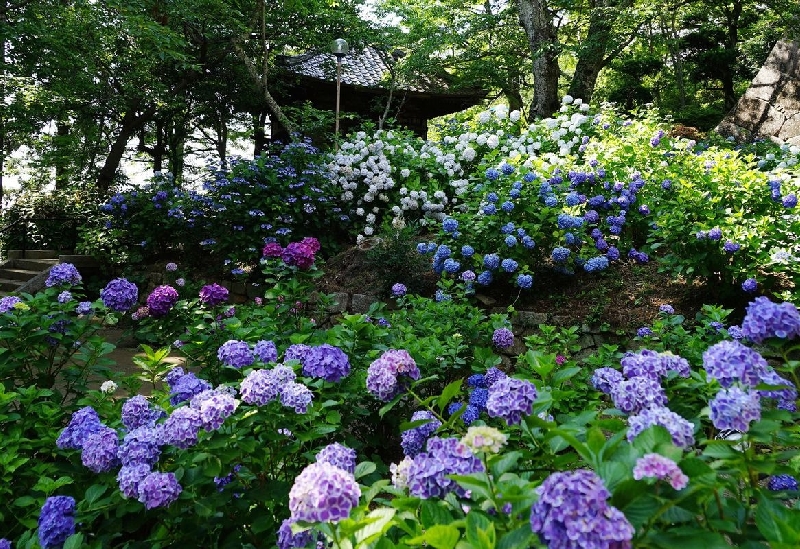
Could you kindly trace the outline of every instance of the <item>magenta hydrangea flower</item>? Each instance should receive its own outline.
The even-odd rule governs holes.
[[[349,359],[345,353],[340,349],[327,343],[310,348],[303,358],[303,375],[310,377],[321,378],[328,382],[337,382],[348,375],[351,367]]]
[[[316,462],[326,462],[352,474],[356,473],[355,472],[357,457],[355,450],[338,443],[334,443],[328,445],[316,454]]]
[[[414,360],[407,351],[390,349],[385,352],[368,367],[366,385],[369,392],[381,400],[388,401],[404,391],[409,380],[419,380],[420,372]]]
[[[286,265],[298,267],[301,270],[308,270],[313,266],[315,259],[314,247],[306,242],[302,241],[289,243],[282,253],[282,259]]]
[[[77,285],[81,283],[82,278],[75,265],[68,263],[60,263],[52,267],[49,272],[49,275],[45,282],[45,286],[49,287],[65,285]]]
[[[304,237],[300,243],[309,247],[313,253],[317,253],[321,248],[319,240],[314,237]]]
[[[507,377],[494,382],[489,388],[486,404],[487,413],[491,417],[499,417],[505,420],[508,425],[519,424],[524,416],[530,415],[532,411],[532,406],[537,396],[536,388],[530,381]]]
[[[228,289],[216,283],[210,284],[202,287],[199,293],[200,301],[205,304],[212,307],[223,303],[227,301],[229,294]]]
[[[268,257],[277,258],[282,256],[283,252],[283,248],[279,243],[275,242],[268,242],[264,247],[262,251],[262,257]]]
[[[683,473],[675,462],[668,458],[656,453],[649,453],[638,459],[633,470],[633,477],[636,481],[645,478],[654,478],[660,480],[667,480],[674,490],[681,490],[688,484],[689,478]]]
[[[353,475],[342,469],[326,462],[317,462],[309,465],[297,476],[289,494],[289,507],[292,520],[308,522],[337,522],[348,517],[352,508],[357,506],[361,493],[360,488]]]
[[[138,486],[138,500],[145,505],[145,509],[152,509],[158,507],[166,507],[178,499],[182,489],[173,473],[152,472],[139,481]]]
[[[167,315],[177,302],[179,298],[177,290],[171,286],[167,285],[162,285],[155,288],[147,298],[146,302],[151,315],[155,318],[159,318]]]
[[[117,312],[126,312],[136,305],[138,298],[138,287],[124,278],[117,278],[108,282],[104,289],[100,293],[101,300],[107,308]]]
[[[607,503],[610,494],[599,477],[593,471],[583,469],[570,472],[558,472],[551,474],[535,491],[540,497],[531,509],[530,523],[531,528],[548,547],[568,549],[617,549],[630,548],[634,529],[622,512]]]

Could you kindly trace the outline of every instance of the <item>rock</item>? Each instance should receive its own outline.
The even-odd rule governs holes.
[[[496,303],[496,299],[493,298],[482,294],[476,294],[475,296],[476,300],[480,302],[483,305],[488,307],[493,305]]]
[[[363,294],[354,294],[352,296],[349,308],[351,313],[358,314],[366,313],[370,307],[376,300],[374,296]]]

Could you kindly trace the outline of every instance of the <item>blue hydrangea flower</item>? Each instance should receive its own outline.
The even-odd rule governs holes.
[[[488,168],[485,173],[485,177],[489,180],[491,181],[496,180],[500,176],[500,172],[497,170],[493,168]]]
[[[334,383],[338,382],[349,374],[351,367],[348,356],[340,348],[327,344],[323,344],[311,348],[305,356],[303,360],[303,375],[310,377],[321,378],[328,382]]]
[[[81,449],[86,439],[91,435],[100,431],[105,427],[100,420],[98,414],[90,405],[74,412],[67,427],[62,430],[56,442],[56,446],[61,449]]]
[[[598,256],[589,259],[584,265],[583,267],[586,272],[593,272],[605,270],[609,265],[609,259],[605,256]]]
[[[637,331],[637,336],[642,338],[647,337],[653,335],[653,331],[650,327],[644,326],[645,327],[640,327]]]
[[[170,388],[171,395],[170,400],[170,404],[175,405],[190,400],[192,397],[205,391],[211,389],[211,384],[205,380],[198,378],[193,372],[185,373],[182,368],[178,367],[170,371],[165,380]]]
[[[520,288],[527,289],[531,289],[533,282],[533,276],[526,274],[520,274],[517,278],[517,284]]]
[[[338,443],[334,443],[326,446],[316,454],[316,461],[328,463],[352,474],[356,473],[355,472],[357,457],[355,450]]]
[[[451,258],[447,258],[444,262],[443,266],[445,271],[452,274],[459,271],[461,266],[459,261],[455,260]]]
[[[300,383],[290,381],[283,386],[280,393],[281,404],[286,407],[294,409],[296,413],[301,414],[306,413],[313,400],[313,394],[309,388]]]
[[[752,278],[748,278],[743,282],[741,286],[743,290],[749,293],[752,293],[756,291],[758,286],[756,279]]]
[[[486,409],[486,404],[488,397],[488,389],[484,388],[475,388],[470,394],[468,404],[473,406],[482,411]]]
[[[781,387],[781,388],[769,390],[759,390],[761,397],[774,399],[778,401],[777,408],[795,412],[798,393],[796,388],[792,382],[787,380],[779,375],[775,371],[770,369],[761,376],[760,382],[764,384]]]
[[[408,470],[408,486],[410,494],[424,499],[436,497],[441,498],[451,491],[463,496],[466,491],[447,475],[465,475],[484,471],[484,466],[480,459],[475,456],[469,448],[458,439],[433,437],[427,441],[426,451],[415,456]]]
[[[518,262],[512,259],[508,258],[502,260],[501,265],[502,269],[506,272],[513,272],[517,270],[518,266]]]
[[[182,488],[175,477],[174,473],[151,472],[140,481],[138,485],[138,500],[145,505],[145,509],[151,509],[159,507],[167,507],[177,499],[182,491]]]
[[[723,246],[724,251],[727,253],[734,253],[738,251],[741,247],[740,244],[736,243],[732,241],[728,240]]]
[[[477,283],[484,286],[487,286],[492,283],[493,279],[493,274],[489,271],[483,271],[478,275],[477,279]]]
[[[467,386],[475,388],[486,388],[487,386],[486,382],[485,375],[481,374],[473,374],[467,378]]]
[[[493,204],[488,204],[483,207],[483,213],[486,215],[494,215],[497,211],[497,207]]]
[[[447,233],[451,233],[455,232],[458,228],[459,224],[456,219],[451,217],[446,217],[442,222],[442,226],[443,230]]]
[[[561,247],[557,247],[552,250],[551,256],[552,260],[557,263],[562,263],[566,262],[569,257],[571,252],[568,248]]]
[[[430,412],[426,410],[422,410],[414,413],[411,418],[412,422],[425,420],[429,420],[428,422],[404,431],[401,436],[401,444],[404,454],[412,458],[422,452],[427,441],[433,433],[441,427],[441,422]]]
[[[529,236],[525,235],[527,236],[522,237],[522,242],[523,246],[527,249],[533,249],[535,246],[535,242],[533,238]]]
[[[514,166],[511,165],[507,163],[503,163],[500,167],[502,173],[506,175],[511,175],[515,170]]]
[[[619,250],[615,247],[611,246],[606,253],[606,257],[611,261],[615,261],[619,259],[620,258],[620,254]]]
[[[126,312],[136,305],[138,298],[138,287],[124,278],[118,278],[110,281],[100,293],[101,300],[106,307],[117,312]]]
[[[791,193],[783,197],[782,201],[782,205],[786,208],[793,208],[797,206],[798,201],[797,197],[795,193]]]
[[[514,206],[513,202],[509,201],[504,201],[501,205],[501,210],[507,213],[511,212],[514,210]]]
[[[500,264],[500,256],[497,254],[491,253],[493,254],[488,254],[484,256],[483,261],[483,265],[488,269],[495,270]]]
[[[161,453],[160,446],[162,442],[162,434],[161,427],[140,427],[129,432],[125,435],[119,449],[118,455],[121,461],[122,465],[143,464],[150,466],[155,465],[158,461]]]
[[[552,474],[535,490],[539,497],[531,509],[530,522],[531,528],[548,547],[570,549],[608,549],[614,547],[629,547],[634,533],[634,528],[620,511],[606,502],[610,494],[597,474],[590,470],[583,469],[569,472],[557,472]]]
[[[558,204],[558,199],[556,196],[552,195],[548,195],[544,197],[544,202],[545,206],[550,207],[556,207]]]
[[[77,285],[81,283],[82,278],[75,265],[68,263],[60,263],[52,267],[49,272],[49,275],[45,282],[45,286],[49,287],[65,285]]]
[[[767,485],[768,489],[772,491],[786,490],[797,491],[798,489],[798,481],[793,476],[785,474],[780,475],[769,476]]]
[[[505,420],[508,425],[519,424],[524,416],[530,415],[532,411],[532,406],[537,396],[536,388],[530,381],[506,377],[498,380],[491,385],[488,390],[488,396],[486,404],[487,412],[490,417],[499,417]]]
[[[38,533],[39,545],[44,549],[61,549],[68,537],[75,533],[75,512],[76,506],[74,498],[67,496],[53,496],[47,498],[41,510],[38,521]]]

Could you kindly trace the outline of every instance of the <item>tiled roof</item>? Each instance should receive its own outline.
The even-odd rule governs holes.
[[[353,51],[342,57],[341,74],[341,83],[350,85],[366,87],[387,87],[391,79],[390,66],[392,59],[391,55],[370,47],[357,51]],[[284,58],[283,62],[290,71],[301,75],[324,80],[333,81],[336,77],[336,57],[329,53],[311,53]],[[442,82],[438,83],[426,82],[402,83],[397,87],[404,90],[422,92],[437,92],[446,91],[446,85]]]

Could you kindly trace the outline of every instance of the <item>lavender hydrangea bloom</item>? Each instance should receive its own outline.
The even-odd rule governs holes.
[[[164,415],[162,411],[151,407],[150,403],[147,398],[141,395],[136,395],[125,402],[122,407],[121,412],[121,417],[123,425],[129,430],[145,426],[153,426],[158,419]]]
[[[674,309],[671,305],[667,304],[663,304],[659,306],[659,312],[669,315],[671,315],[675,313]]]
[[[638,459],[633,470],[633,479],[638,480],[645,478],[655,478],[661,480],[667,480],[674,490],[681,490],[688,484],[689,478],[683,473],[675,462],[668,458],[656,453],[649,453]]]
[[[407,295],[407,288],[404,284],[400,283],[395,283],[391,289],[393,297],[401,297]],[[463,254],[463,248],[462,251]]]
[[[492,367],[487,370],[485,376],[484,376],[487,388],[491,387],[495,383],[501,379],[504,379],[508,377],[506,373],[496,367]]]
[[[146,302],[151,316],[155,318],[159,318],[167,315],[177,302],[179,298],[178,292],[172,286],[166,285],[162,285],[155,288],[147,298]]]
[[[310,351],[311,347],[307,345],[303,344],[294,344],[287,348],[284,354],[284,361],[297,360],[301,362],[303,361],[306,354]]]
[[[0,298],[0,314],[6,313],[13,310],[15,305],[18,303],[22,303],[22,299],[17,296],[7,296]]]
[[[92,310],[92,303],[87,301],[83,302],[79,302],[75,309],[76,314],[80,315],[84,315],[89,314]],[[0,312],[2,312],[2,307],[0,307]]]
[[[647,337],[653,335],[653,331],[650,327],[644,326],[645,327],[640,327],[637,331],[637,336],[641,338]]]
[[[68,425],[60,434],[56,442],[57,447],[61,449],[82,449],[84,442],[89,436],[102,430],[104,426],[100,420],[96,411],[92,407],[88,406],[74,412]]]
[[[760,397],[774,399],[778,401],[778,408],[794,412],[796,409],[796,403],[798,395],[797,390],[793,383],[780,376],[773,370],[769,370],[761,376],[760,382],[764,384],[783,387],[782,388],[769,390],[759,390]]]
[[[625,379],[621,372],[612,368],[603,367],[595,370],[592,376],[591,381],[592,385],[598,390],[606,394],[610,395],[615,385]]]
[[[260,370],[251,371],[246,378],[241,382],[240,391],[242,397],[242,401],[248,404],[253,404],[261,406],[265,405],[276,399],[280,394],[282,387],[274,374],[273,370]]]
[[[205,304],[212,307],[223,303],[227,301],[229,294],[228,289],[215,283],[203,286],[199,293],[200,301]]]
[[[66,290],[60,293],[57,297],[57,301],[62,304],[70,302],[73,298],[72,293]]]
[[[338,382],[349,374],[351,366],[347,355],[340,349],[327,343],[311,348],[306,354],[303,360],[303,375],[310,377],[317,377],[333,383]]]
[[[308,522],[337,522],[348,517],[352,508],[356,506],[361,495],[361,491],[352,474],[340,468],[325,462],[317,462],[309,465],[297,476],[289,494],[289,507],[292,520]]]
[[[611,394],[612,399],[616,408],[626,413],[635,414],[643,410],[652,406],[665,406],[667,402],[667,398],[664,389],[660,384],[659,380],[648,377],[634,377],[634,378],[623,380],[612,387]]]
[[[730,341],[726,340],[709,347],[703,354],[703,365],[709,377],[718,380],[723,387],[730,387],[734,382],[739,381],[749,386],[755,386],[760,382],[761,378],[768,370],[768,363],[759,353],[737,341]]]
[[[100,293],[101,300],[107,308],[117,312],[126,312],[136,305],[138,298],[138,287],[124,278],[118,278],[110,281]]]
[[[785,474],[772,476],[770,477],[767,484],[768,489],[772,491],[786,490],[797,491],[798,489],[798,481],[793,476]]]
[[[77,285],[81,283],[82,278],[75,265],[68,263],[60,263],[52,267],[49,272],[49,275],[45,282],[46,287],[50,287],[64,285]]]
[[[199,411],[202,427],[209,432],[220,428],[226,418],[230,417],[235,411],[237,406],[237,402],[231,394],[214,389],[198,394],[192,398],[190,405]]]
[[[411,418],[412,422],[424,420],[430,420],[426,423],[404,431],[401,436],[401,444],[403,451],[406,456],[413,457],[420,453],[423,449],[429,437],[441,426],[441,422],[429,411],[422,410],[414,413]]]
[[[381,400],[388,401],[404,390],[405,385],[408,380],[419,380],[420,372],[414,360],[407,351],[390,349],[386,351],[377,359],[370,364],[367,373],[366,385],[369,392]]]
[[[262,363],[277,362],[278,356],[276,345],[273,341],[261,340],[255,344],[253,351],[256,358]]]
[[[120,490],[125,498],[134,498],[138,497],[138,488],[139,484],[151,471],[150,465],[143,463],[133,463],[129,465],[123,465],[120,469],[117,475],[117,479]]]
[[[748,432],[750,422],[760,420],[761,412],[759,393],[755,391],[745,391],[738,387],[732,387],[728,389],[721,389],[710,403],[711,415],[712,422],[718,430],[732,429],[742,432]]]
[[[0,540],[0,549],[12,549],[11,543],[8,539],[3,538],[1,539]]]
[[[38,522],[38,535],[39,543],[42,549],[61,548],[68,537],[75,533],[75,510],[76,506],[74,498],[67,496],[53,496],[47,498],[41,510]]]
[[[199,431],[203,424],[199,410],[188,406],[184,406],[174,410],[164,423],[163,430],[163,443],[174,446],[178,448],[185,449],[197,443]]]
[[[356,467],[357,455],[355,450],[338,443],[334,443],[328,445],[316,454],[316,462],[325,462],[335,466],[353,475]]]
[[[291,519],[285,519],[282,523],[278,531],[278,538],[277,543],[278,549],[301,549],[306,547],[315,540],[315,535],[313,530],[304,530],[295,534],[292,531],[291,525],[295,522]]]
[[[117,433],[114,429],[104,426],[97,432],[88,436],[84,442],[81,457],[83,465],[95,473],[107,472],[116,467],[119,463],[118,453],[119,449],[119,441]]]
[[[463,496],[465,492],[453,479],[447,479],[447,475],[458,474],[462,475],[485,471],[483,464],[466,445],[456,438],[447,438],[431,437],[427,443],[426,452],[419,453],[413,460],[409,467],[407,474],[408,489],[411,494],[424,499],[435,497],[444,497],[447,493],[454,492]]]
[[[734,253],[738,251],[741,247],[741,245],[735,242],[729,240],[724,243],[723,248],[725,252],[730,253]]]
[[[514,339],[514,334],[510,329],[506,328],[499,328],[494,331],[492,338],[492,341],[495,346],[501,349],[505,349],[509,348],[513,345]]]
[[[151,472],[138,483],[138,500],[145,505],[145,509],[151,509],[159,507],[167,507],[177,499],[182,491],[182,488],[173,473]]]
[[[530,523],[531,528],[548,547],[567,549],[620,549],[631,546],[630,542],[634,533],[634,528],[620,511],[606,502],[610,494],[599,477],[593,471],[582,469],[577,471],[552,473],[535,491],[540,497],[531,509]]]
[[[771,302],[767,297],[762,296],[757,298],[746,307],[746,314],[741,326],[744,336],[756,343],[761,343],[768,338],[775,337],[782,339],[793,339],[800,335],[800,313],[794,305],[788,302],[779,304]]]
[[[661,406],[654,406],[643,410],[639,414],[630,416],[628,419],[629,430],[628,428],[627,439],[632,442],[641,432],[654,425],[659,425],[665,428],[670,434],[675,445],[682,448],[688,448],[694,444],[694,425],[676,413],[665,407]]]
[[[140,427],[126,434],[120,447],[118,454],[121,461],[122,465],[145,464],[152,467],[158,462],[161,452],[160,448],[162,436],[161,435],[161,427]]]
[[[742,284],[742,289],[748,293],[752,293],[756,291],[758,287],[758,284],[755,278],[747,278]]]
[[[239,369],[251,365],[255,360],[255,356],[250,348],[249,344],[243,341],[233,340],[228,340],[219,347],[217,354],[218,359],[224,364]]]
[[[646,349],[635,353],[627,355],[621,359],[622,371],[623,375],[627,378],[642,376],[650,377],[654,379],[659,379],[666,375],[666,366],[658,352]]]
[[[282,405],[294,409],[296,413],[305,414],[313,399],[313,394],[305,385],[294,382],[290,382],[281,389],[280,397]]]
[[[193,372],[184,373],[183,369],[178,367],[173,369],[167,376],[166,379],[171,391],[170,404],[175,405],[189,400],[196,395],[212,388],[209,382],[197,377]]]
[[[507,377],[497,381],[489,387],[486,405],[487,412],[490,417],[499,417],[504,419],[508,425],[519,424],[523,415],[528,416],[532,411],[532,406],[538,394],[535,387],[530,381]]]

